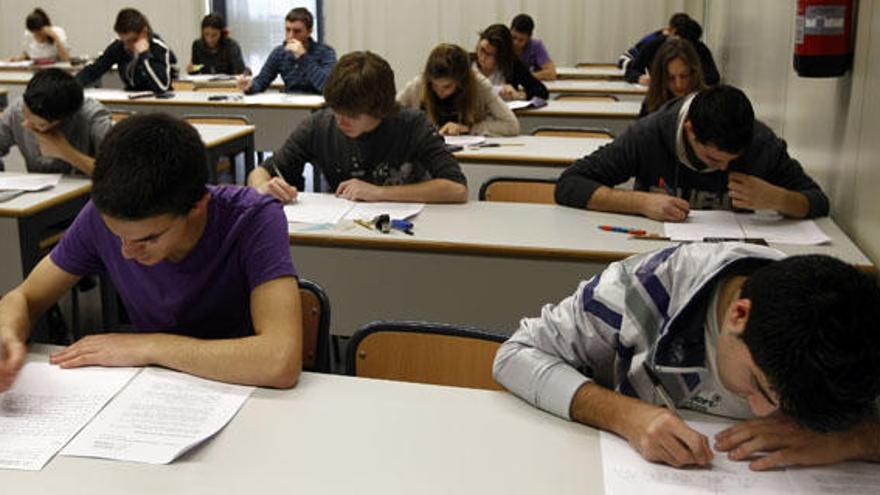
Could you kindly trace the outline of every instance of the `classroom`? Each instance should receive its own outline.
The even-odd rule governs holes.
[[[0,472],[0,487],[24,493],[271,493],[310,489],[319,493],[880,493],[880,181],[876,136],[880,134],[880,6],[868,0],[445,0],[153,0],[3,0],[0,4]]]

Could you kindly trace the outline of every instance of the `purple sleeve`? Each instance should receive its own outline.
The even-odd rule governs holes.
[[[274,279],[288,276],[297,277],[291,256],[288,238],[288,225],[280,202],[276,200],[271,200],[260,206],[241,238],[241,250],[242,264],[245,268],[249,292],[254,290],[257,286]]]
[[[66,272],[80,277],[101,272],[104,268],[96,243],[101,239],[106,238],[105,226],[92,202],[90,200],[80,212],[72,224],[65,232],[61,240],[50,253],[52,261],[60,268]]]
[[[537,39],[532,38],[532,42],[534,45],[533,50],[533,54],[534,62],[537,67],[542,67],[546,64],[553,61],[552,60],[542,41]]]

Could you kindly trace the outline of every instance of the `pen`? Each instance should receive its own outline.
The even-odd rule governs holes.
[[[666,183],[664,178],[661,176],[659,179],[659,187],[664,190],[667,194],[671,196],[675,196],[673,189],[669,187]]]
[[[362,226],[368,230],[373,230],[372,224],[369,222],[363,220],[357,219],[353,221],[358,225]]]
[[[605,231],[612,232],[625,233],[633,235],[645,235],[646,231],[642,229],[623,227],[608,225],[599,225],[598,228]]]
[[[478,146],[478,147],[483,148],[498,147],[505,146],[524,146],[524,143],[503,143],[493,142],[491,143],[483,143],[479,145]]]
[[[272,169],[276,176],[282,179],[284,179],[284,177],[282,173],[281,173],[274,160],[273,160],[269,163],[271,163]]]
[[[659,396],[666,407],[674,414],[680,417],[677,409],[672,399],[667,392],[659,378],[646,361],[643,363],[643,367],[647,375],[651,381],[656,392]]]
[[[662,236],[656,233],[647,233],[643,234],[634,234],[630,236],[630,239],[637,240],[648,240],[667,241],[671,241],[672,239],[666,236]]]

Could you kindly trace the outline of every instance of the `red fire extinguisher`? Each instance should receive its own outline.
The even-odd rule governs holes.
[[[853,49],[852,36],[853,0],[798,0],[795,31],[794,68],[801,77],[835,77],[843,75],[851,66]]]

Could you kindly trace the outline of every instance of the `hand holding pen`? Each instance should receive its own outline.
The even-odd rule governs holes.
[[[270,161],[272,169],[276,177],[271,177],[268,181],[256,187],[257,191],[263,194],[268,194],[278,199],[284,203],[288,203],[295,202],[297,198],[298,192],[296,188],[287,183],[274,161]]]

